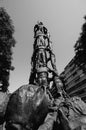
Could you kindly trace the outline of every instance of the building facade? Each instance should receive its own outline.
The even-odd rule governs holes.
[[[74,62],[74,58],[73,58],[64,69],[64,71],[60,74],[64,76],[64,79],[66,90],[70,97],[71,96],[77,96],[82,97],[80,98],[86,102],[86,74],[84,73],[83,72],[80,68],[79,70],[79,67],[75,66]]]

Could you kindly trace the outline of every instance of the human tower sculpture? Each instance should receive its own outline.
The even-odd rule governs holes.
[[[31,60],[31,66],[32,66],[29,82],[31,84],[36,84],[40,86],[44,87],[44,89],[48,90],[52,93],[51,95],[53,98],[58,96],[62,96],[63,85],[58,75],[57,69],[56,66],[56,60],[55,55],[52,48],[52,42],[50,40],[50,35],[47,29],[43,24],[42,22],[37,22],[39,23],[35,25],[34,30],[34,39],[33,50],[33,54]]]
[[[3,100],[0,103],[0,125],[5,123],[5,126],[6,130],[82,130],[86,129],[86,104],[78,97],[69,97],[67,93],[64,91],[64,87],[62,82],[59,77],[56,66],[56,60],[55,55],[52,48],[52,43],[50,39],[50,35],[47,29],[43,24],[42,22],[39,22],[35,25],[34,30],[34,36],[33,53],[31,59],[31,72],[30,74],[29,83],[20,87],[14,92],[10,95],[6,93],[4,94],[0,93],[0,98],[1,96]]]

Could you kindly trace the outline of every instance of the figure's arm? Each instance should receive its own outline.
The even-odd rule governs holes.
[[[44,123],[37,129],[39,130],[53,130],[53,126],[55,121],[56,121],[57,116],[57,112],[52,112],[54,113],[49,113],[45,119]]]

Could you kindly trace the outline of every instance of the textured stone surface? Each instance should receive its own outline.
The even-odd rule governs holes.
[[[4,117],[6,110],[9,99],[10,95],[11,94],[7,93],[0,92],[0,124],[2,124],[4,120]]]

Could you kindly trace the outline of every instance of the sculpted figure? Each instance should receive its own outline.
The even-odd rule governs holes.
[[[56,66],[56,59],[53,51],[51,46],[50,37],[48,31],[41,21],[39,23],[35,25],[34,30],[34,37],[33,54],[31,59],[31,63],[32,69],[31,67],[31,72],[28,84],[22,86],[14,92],[9,96],[3,95],[2,93],[3,100],[3,104],[1,101],[0,106],[0,124],[6,123],[5,124],[6,130],[82,130],[86,129],[86,105],[80,98],[76,97],[70,98],[66,92],[64,91],[63,84],[59,78]]]

